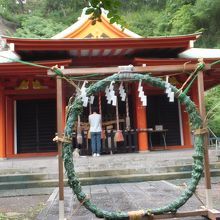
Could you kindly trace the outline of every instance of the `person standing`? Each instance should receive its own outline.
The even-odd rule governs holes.
[[[100,156],[101,146],[101,134],[102,128],[101,121],[101,115],[96,112],[98,112],[98,108],[94,106],[92,110],[93,113],[89,115],[89,119],[90,129],[91,139],[92,155],[95,156]]]

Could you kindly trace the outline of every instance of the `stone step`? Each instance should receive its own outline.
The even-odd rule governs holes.
[[[12,174],[4,175],[0,175],[0,183],[5,182],[15,182],[30,181],[41,180],[52,179],[57,178],[57,174],[53,174],[37,173],[26,173],[22,174]]]
[[[74,164],[76,172],[84,172],[96,170],[125,170],[123,169],[132,170],[145,169],[144,173],[145,172],[160,172],[161,169],[165,167],[192,165],[192,158],[193,150],[179,150],[177,151],[150,152],[142,153],[119,154],[109,155],[104,155],[98,158],[94,158],[90,156],[83,156],[78,158],[74,158]],[[47,158],[31,158],[15,159],[11,159],[0,161],[0,175],[16,174],[39,173],[56,173],[58,165],[57,157],[49,157]],[[219,162],[217,159],[216,151],[210,150],[209,154],[210,158],[210,163],[214,163]],[[167,171],[165,170],[161,172]]]
[[[25,168],[21,168],[17,167],[19,168],[2,168],[0,171],[0,175],[16,174],[20,174],[35,173],[47,173],[47,169],[46,167],[42,168],[36,168],[28,167],[24,169]]]
[[[54,188],[55,187],[42,187],[40,188],[30,188],[14,189],[10,189],[0,190],[0,196],[1,198],[6,197],[24,196],[43,195],[51,195],[52,192],[53,194]]]
[[[85,177],[80,177],[81,184],[84,185],[102,184],[111,183],[117,183],[134,182],[149,181],[164,180],[177,179],[181,179],[190,178],[192,172],[188,171],[183,171],[181,172],[171,172],[165,173],[143,174],[137,174],[123,175],[107,176]],[[1,195],[1,190],[20,189],[31,188],[52,187],[57,187],[58,185],[58,179],[45,179],[47,180],[37,179],[39,180],[26,181],[0,182],[0,193]],[[211,175],[214,176],[220,176],[220,169],[213,169],[215,170],[211,170]],[[66,186],[67,184],[67,179],[64,180],[65,184]]]
[[[192,165],[179,165],[177,166],[162,166],[142,168],[142,167],[138,168],[122,169],[114,169],[92,170],[87,170],[79,172],[77,172],[77,176],[81,178],[95,177],[110,176],[130,175],[143,174],[154,174],[161,173],[180,172],[191,171],[192,169]],[[7,182],[18,182],[27,181],[44,180],[57,179],[58,177],[58,173],[17,173],[19,174],[14,174],[0,175],[0,183]],[[214,163],[210,164],[210,169],[214,170],[219,169],[220,169],[220,162],[216,162],[218,163]]]
[[[164,166],[145,168],[125,169],[118,169],[98,170],[94,170],[77,172],[77,176],[81,178],[93,177],[112,176],[126,175],[145,174],[165,173],[174,172],[180,172],[191,171],[192,169],[192,165],[186,165],[182,166],[178,165],[180,166]],[[28,181],[41,180],[54,179],[58,178],[58,174],[56,173],[17,173],[19,174],[14,174],[0,175],[0,184],[1,182]],[[210,169],[214,170],[216,169],[220,169],[220,163],[216,163],[210,164]]]

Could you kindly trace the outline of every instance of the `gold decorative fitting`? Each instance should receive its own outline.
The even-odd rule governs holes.
[[[32,83],[33,89],[45,89],[49,87],[42,85],[40,81],[38,80],[33,80]]]
[[[19,90],[24,90],[29,89],[29,80],[22,80],[19,85],[20,86],[18,86],[14,89]]]
[[[132,211],[128,212],[129,220],[141,220],[143,217],[145,213],[144,210],[140,210],[136,211]]]
[[[175,78],[177,77],[170,77],[170,84],[177,86],[180,85],[179,81]]]

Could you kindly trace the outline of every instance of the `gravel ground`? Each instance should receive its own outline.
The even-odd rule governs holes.
[[[0,220],[34,220],[39,212],[44,206],[49,197],[49,195],[37,195],[33,196],[22,196],[10,197],[0,198]]]

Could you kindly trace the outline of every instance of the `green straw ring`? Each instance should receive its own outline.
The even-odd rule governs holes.
[[[188,199],[192,196],[201,177],[203,172],[203,134],[195,135],[194,144],[195,149],[193,157],[193,167],[191,175],[190,183],[180,196],[169,204],[162,207],[156,208],[151,209],[147,208],[142,211],[143,216],[163,214],[166,213],[174,213],[182,206],[186,203]],[[73,148],[71,143],[63,143],[63,156],[64,164],[66,171],[68,179],[68,183],[73,192],[77,197],[80,203],[84,205],[87,209],[94,213],[97,217],[101,218],[110,219],[129,219],[129,212],[125,212],[107,211],[100,208],[95,205],[91,201],[87,196],[82,190],[81,184],[75,172],[72,154]],[[142,74],[124,73],[118,73],[120,74],[115,74],[104,79],[99,81],[87,88],[87,96],[90,96],[105,89],[107,85],[109,85],[112,80],[117,81],[124,80],[128,79],[135,82],[136,81],[142,80],[142,82],[147,83],[152,86],[160,88],[165,90],[165,82],[160,78],[153,77],[147,74],[143,75]],[[180,101],[181,104],[184,104],[188,113],[191,124],[192,129],[194,130],[202,128],[202,121],[200,115],[196,109],[195,105],[186,94],[179,95],[177,87],[170,85],[171,89],[174,93],[176,98]],[[64,133],[66,138],[72,138],[72,129],[77,121],[77,117],[81,114],[83,109],[82,102],[81,98],[78,96],[73,103],[68,106],[68,111],[66,125]]]

